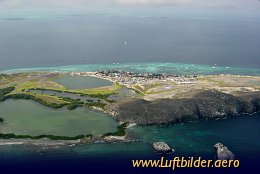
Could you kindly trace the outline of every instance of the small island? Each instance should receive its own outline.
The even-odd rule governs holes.
[[[233,117],[243,114],[252,114],[260,110],[260,76],[245,76],[224,74],[214,75],[200,75],[184,76],[172,74],[157,74],[129,72],[114,70],[109,71],[91,72],[71,72],[67,73],[47,72],[28,72],[12,74],[0,74],[0,105],[9,101],[23,100],[32,101],[42,106],[59,111],[61,110],[65,113],[70,112],[79,112],[78,109],[83,108],[82,113],[90,111],[94,113],[103,113],[108,117],[112,118],[118,125],[113,127],[114,123],[110,121],[112,125],[101,133],[94,135],[89,132],[82,132],[66,135],[46,134],[46,133],[35,135],[20,134],[16,132],[0,132],[0,139],[22,139],[29,143],[28,139],[38,141],[42,139],[65,141],[70,141],[80,143],[127,141],[127,127],[132,124],[145,125],[156,125],[171,124],[212,119],[221,119]],[[6,123],[2,123],[2,127],[8,124],[8,118]],[[95,128],[99,129],[98,121]],[[4,116],[0,121],[1,122],[6,119]],[[78,84],[74,88],[73,84]],[[66,78],[69,78],[70,84]],[[76,79],[80,79],[77,81],[72,81]],[[64,83],[62,79],[66,79]]]
[[[159,153],[170,153],[174,151],[174,149],[170,148],[170,146],[164,142],[154,142],[153,145],[154,150]]]

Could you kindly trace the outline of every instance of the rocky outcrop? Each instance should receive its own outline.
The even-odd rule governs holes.
[[[137,99],[122,103],[115,106],[111,108],[109,112],[113,118],[117,120],[126,122],[135,123],[142,125],[163,124],[171,124],[183,122],[197,121],[201,120],[231,117],[246,113],[252,113],[260,111],[260,92],[245,93],[239,96],[235,96],[228,94],[223,93],[215,90],[211,91],[207,90],[208,91],[202,91],[196,94],[192,98],[172,99],[160,99],[153,101],[148,101],[141,99]]]
[[[169,145],[163,142],[154,142],[153,145],[154,150],[159,153],[170,153],[174,151],[175,150],[171,149]]]
[[[235,155],[225,146],[221,143],[217,143],[214,147],[216,149],[216,153],[217,159],[222,160],[233,160],[235,159]]]

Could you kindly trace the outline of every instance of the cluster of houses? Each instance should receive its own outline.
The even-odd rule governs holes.
[[[182,76],[170,74],[163,74],[147,73],[143,73],[129,72],[118,70],[105,70],[107,71],[91,72],[73,72],[69,73],[69,75],[78,76],[94,76],[102,78],[111,80],[111,81],[126,85],[133,84],[147,84],[152,82],[153,81],[170,81],[174,82],[179,85],[188,85],[195,84],[196,82],[195,77],[197,76]]]
[[[147,73],[143,73],[129,72],[118,70],[105,70],[107,71],[91,72],[73,72],[69,73],[69,75],[78,76],[94,76],[102,78],[111,80],[111,81],[126,85],[133,84],[147,84],[152,82],[150,81],[171,81],[177,83],[175,84],[184,85],[188,85],[195,84],[196,82],[195,77],[197,76],[182,76],[170,74],[163,74]]]
[[[196,81],[193,75],[192,77],[189,76],[183,76],[168,74],[162,74],[146,73],[142,73],[128,72],[117,70],[109,70],[105,71],[101,71],[96,73],[97,76],[110,79],[121,84],[144,84],[149,83],[152,81],[158,80],[165,81],[172,81],[176,83],[177,84],[194,84],[197,82]]]

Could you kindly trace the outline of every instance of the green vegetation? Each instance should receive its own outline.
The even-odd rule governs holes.
[[[105,99],[109,97],[110,95],[115,94],[117,93],[115,91],[111,92],[109,92],[105,93],[102,89],[102,91],[99,91],[97,88],[97,93],[92,92],[95,90],[91,89],[92,93],[87,93],[83,91],[85,90],[80,91],[74,90],[61,90],[57,89],[41,88],[29,88],[26,90],[31,90],[46,91],[52,91],[61,93],[64,92],[74,94],[79,94],[81,96],[86,96],[98,98]]]
[[[8,87],[6,88],[0,89],[0,101],[6,100],[5,99],[5,95],[11,92],[16,88],[14,87]]]
[[[64,91],[62,90],[53,89],[41,88],[30,88],[27,90],[33,90],[46,91],[51,91],[58,92],[62,93]]]
[[[53,103],[47,102],[44,98],[44,96],[36,96],[29,94],[24,93],[12,94],[6,96],[3,94],[7,94],[9,93],[15,89],[14,87],[8,87],[10,88],[1,89],[0,94],[0,101],[3,101],[7,99],[19,99],[32,100],[41,104],[48,107],[55,109],[61,108],[67,105],[67,108],[70,110],[74,109],[78,107],[83,106],[84,102],[80,102],[79,100],[75,100],[70,98],[61,98],[62,100],[66,102],[67,103]],[[43,98],[38,98],[41,97]]]
[[[12,79],[9,75],[5,74],[0,74],[0,81],[1,79],[2,83],[4,83],[4,84],[12,81]]]
[[[55,82],[46,80],[35,79],[35,80],[28,81],[21,83],[17,84],[16,89],[14,92],[19,93],[24,90],[26,91],[27,90],[33,88],[46,88],[62,90],[66,90],[66,88],[64,86],[60,85]]]
[[[96,88],[88,89],[80,89],[70,90],[59,84],[50,80],[33,79],[33,80],[23,82],[18,84],[13,87],[6,88],[4,89],[0,89],[0,101],[3,101],[7,99],[21,99],[32,100],[41,104],[48,107],[56,109],[66,106],[68,110],[72,110],[85,105],[89,107],[98,107],[103,109],[109,103],[114,103],[114,100],[109,100],[108,97],[113,94],[116,94],[116,91],[122,87],[121,85],[117,84],[112,85],[112,86]],[[30,90],[35,90],[44,91],[48,90],[62,93],[63,92],[75,94],[88,97],[96,98],[101,99],[96,102],[92,101],[86,101],[86,103],[82,102],[82,101],[69,98],[60,97],[55,95],[42,94],[38,93],[31,92]],[[17,76],[21,76],[23,74],[16,74]],[[28,76],[25,73],[24,78]]]
[[[0,123],[4,122],[4,119],[0,117]]]
[[[65,92],[67,93],[78,94],[81,96],[84,96],[89,97],[102,99],[107,102],[110,103],[114,103],[117,101],[106,99],[112,94],[85,94],[76,92],[68,91],[64,91],[51,89],[37,88],[33,88],[31,89],[27,89],[30,90],[47,91],[52,91],[60,93]],[[62,100],[68,102],[67,107],[67,109],[71,110],[76,109],[76,108],[84,105],[84,103],[85,102],[81,102],[79,99],[75,100],[75,99],[59,97]],[[87,104],[86,102],[85,105],[89,107],[94,107],[92,106],[98,107],[104,109],[104,108],[107,104],[100,101],[99,99],[97,102],[95,102],[92,100],[87,100]],[[115,94],[114,92],[113,94]]]
[[[60,88],[54,88],[54,83],[56,83],[51,81],[50,84],[47,84],[47,82],[44,83],[46,83],[44,87],[42,83],[40,86],[37,82],[27,82],[23,84],[20,85],[20,90],[24,89],[29,90],[40,90],[44,91],[45,90],[49,90],[57,92],[64,92],[76,94],[81,94],[79,95],[86,96],[95,97],[103,99],[107,98],[109,95],[114,94],[115,94],[117,90],[118,90],[123,87],[122,86],[118,84],[114,84],[114,85],[108,87],[104,87],[88,89],[80,89],[70,90],[65,88],[64,86],[62,89],[59,84],[59,86]],[[52,85],[53,87],[49,87],[49,86],[47,85]]]
[[[41,99],[29,94],[25,94],[24,93],[20,94],[15,94],[4,96],[3,100],[1,101],[8,99],[19,99],[32,100],[41,104],[48,107],[55,109],[61,108],[65,106],[66,106],[68,110],[72,110],[77,108],[78,107],[84,106],[84,102],[80,101],[80,99],[75,100],[70,98],[63,98],[61,97],[59,98],[63,100],[67,103],[61,103],[59,104],[55,103],[51,103],[44,101],[46,100]],[[99,100],[96,102],[90,102],[85,104],[86,106],[91,107],[95,106],[96,107],[103,108],[108,104],[103,103]]]
[[[90,138],[94,136],[92,134],[84,135],[80,135],[72,137],[66,136],[62,136],[46,135],[31,136],[29,135],[18,135],[11,133],[10,134],[6,134],[0,133],[0,139],[10,139],[14,138],[15,139],[40,139],[47,138],[53,140],[76,140],[84,138]]]
[[[80,99],[75,100],[70,98],[62,98],[63,100],[68,102],[70,103],[66,105],[68,106],[66,106],[68,110],[72,110],[78,108],[76,107],[80,107],[84,105],[84,102],[81,102]]]
[[[41,104],[48,107],[56,109],[58,108],[62,108],[63,106],[67,105],[67,103],[63,103],[59,104],[55,103],[49,103],[44,100],[40,99],[41,98],[36,98],[35,96],[28,94],[13,94],[11,95],[6,96],[5,95],[4,100],[9,99],[19,99],[32,100]]]
[[[61,90],[53,89],[37,88],[30,88],[27,90],[31,90],[46,91],[52,91],[61,93],[64,92],[74,94],[79,94],[81,96],[87,96],[95,98],[106,99],[111,95],[113,94],[117,94],[115,92],[107,93],[95,93],[97,94],[91,93],[89,94],[84,92],[80,92],[72,90]]]
[[[68,110],[73,110],[77,108],[78,106],[79,108],[79,105],[75,103],[71,103],[73,104],[70,104],[66,106]]]
[[[85,105],[89,107],[96,107],[104,109],[104,108],[107,104],[100,102],[102,101],[98,101],[96,102],[86,103]]]
[[[106,94],[82,94],[78,93],[82,96],[87,96],[95,98],[105,99],[109,97],[111,94],[115,94],[116,93]]]
[[[111,136],[125,136],[126,132],[127,131],[125,131],[128,125],[128,122],[124,122],[126,123],[123,123],[117,127],[117,131],[113,133],[107,133],[102,136],[102,137]]]
[[[106,87],[95,88],[89,89],[85,89],[69,90],[70,91],[74,91],[79,93],[88,95],[91,96],[89,95],[94,95],[94,98],[96,94],[99,95],[104,95],[102,96],[108,95],[108,96],[112,94],[115,94],[117,90],[118,90],[124,86],[118,84],[114,84],[114,85]]]

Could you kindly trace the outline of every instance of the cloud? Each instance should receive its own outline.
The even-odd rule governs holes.
[[[112,5],[133,6],[157,5],[170,5],[181,6],[204,7],[253,7],[257,6],[260,7],[260,1],[258,0],[0,0],[0,8],[3,7],[9,8],[30,7],[61,7],[68,6],[66,7],[80,6],[103,5]]]

